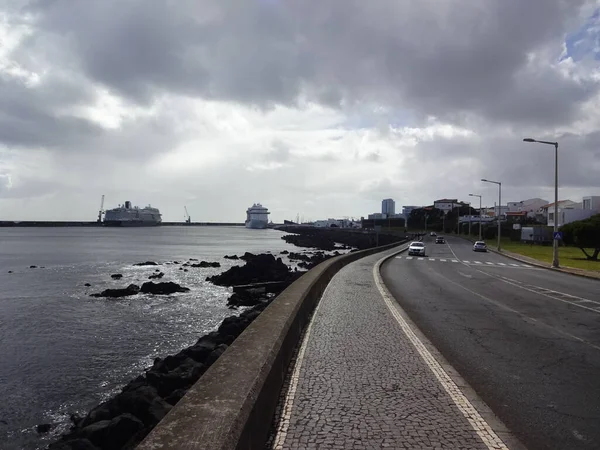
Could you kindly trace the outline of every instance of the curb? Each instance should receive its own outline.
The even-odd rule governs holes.
[[[520,258],[513,253],[514,252],[506,253],[505,251],[494,249],[488,247],[488,251],[498,254],[517,261],[548,270],[555,271],[584,278],[593,280],[600,281],[600,277],[597,277],[583,273],[571,272],[570,270],[562,268],[554,268],[540,262],[533,262],[526,259]],[[455,236],[471,242],[475,242],[470,239],[466,237],[460,236]]]
[[[407,251],[409,243],[406,247],[383,258],[378,261],[377,273],[380,279],[383,288],[390,299],[393,299],[395,307],[408,326],[446,373],[462,394],[465,397],[498,437],[502,440],[504,445],[511,450],[527,450],[525,446],[519,439],[494,412],[462,376],[448,361],[412,320],[403,308],[398,299],[392,295],[385,283],[381,274],[381,268],[392,259],[399,254]]]

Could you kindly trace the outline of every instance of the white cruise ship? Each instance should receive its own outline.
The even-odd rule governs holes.
[[[162,221],[160,211],[156,208],[151,207],[150,205],[144,208],[132,207],[130,201],[126,201],[125,204],[113,209],[106,210],[103,224],[106,226],[119,226],[128,227],[155,226],[160,225]]]
[[[257,229],[266,229],[268,224],[268,215],[270,214],[267,208],[263,207],[260,203],[255,203],[254,205],[247,209],[246,213],[247,215],[245,223],[246,228]]]

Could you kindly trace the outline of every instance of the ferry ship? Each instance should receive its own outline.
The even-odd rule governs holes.
[[[130,201],[125,201],[124,205],[119,205],[117,208],[105,210],[104,217],[103,226],[110,226],[137,227],[148,226],[157,226],[161,224],[162,220],[159,209],[149,206],[142,208],[132,206]]]
[[[247,215],[245,223],[246,228],[255,229],[266,229],[269,223],[268,216],[270,213],[266,207],[263,207],[260,203],[256,203],[246,210]]]

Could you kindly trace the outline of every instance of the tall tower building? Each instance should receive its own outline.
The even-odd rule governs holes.
[[[393,216],[395,213],[395,202],[394,200],[390,198],[391,199],[384,199],[382,202],[382,214],[385,214],[387,218],[388,217]]]

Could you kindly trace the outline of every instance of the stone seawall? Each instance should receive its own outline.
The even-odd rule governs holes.
[[[404,240],[392,244],[350,253],[327,260],[304,275],[285,290],[254,320],[174,407],[137,448],[141,450],[176,449],[200,450],[251,449],[262,449],[268,436],[272,418],[293,352],[314,308],[332,277],[344,266],[358,259],[400,245]]]

